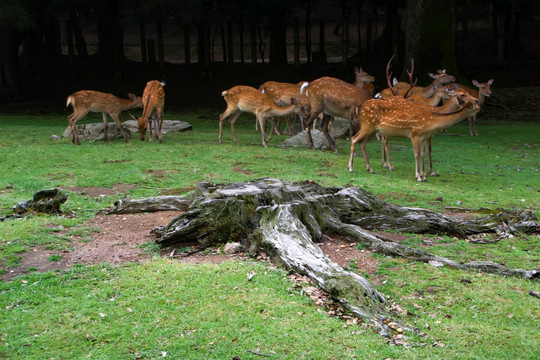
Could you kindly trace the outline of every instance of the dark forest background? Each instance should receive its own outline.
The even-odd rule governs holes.
[[[257,86],[268,80],[295,82],[333,75],[351,83],[354,79],[353,67],[360,67],[376,77],[376,90],[386,87],[384,73],[387,60],[394,54],[394,74],[402,74],[404,68],[409,68],[411,58],[415,59],[415,74],[422,85],[430,81],[426,73],[444,68],[468,86],[473,78],[482,82],[494,78],[494,87],[518,87],[538,85],[540,56],[540,1],[531,0],[229,0],[0,0],[0,103],[5,107],[9,104],[37,104],[42,107],[64,108],[67,95],[78,90],[89,89],[113,93],[124,98],[127,91],[141,94],[147,80],[166,80],[167,108],[222,105],[221,91],[238,84]]]

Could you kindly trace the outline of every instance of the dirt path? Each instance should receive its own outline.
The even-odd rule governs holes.
[[[31,271],[36,271],[44,272],[58,269],[63,270],[70,268],[75,264],[83,264],[87,265],[105,263],[116,265],[128,262],[142,262],[147,261],[152,257],[140,245],[154,241],[157,236],[151,232],[154,227],[168,224],[180,212],[170,211],[164,211],[145,214],[106,215],[99,215],[84,225],[100,230],[91,234],[90,241],[82,242],[80,238],[73,238],[71,243],[73,251],[46,250],[44,246],[36,247],[25,253],[19,267],[11,269],[1,276],[2,280],[7,281]],[[369,256],[370,251],[357,249],[344,239],[334,238],[327,238],[326,242],[320,245],[322,250],[335,262],[345,268],[350,267],[368,273],[375,273],[377,266],[376,260]],[[225,255],[213,252],[206,252],[183,257],[174,257],[179,261],[186,263],[220,262],[232,259],[238,259],[239,255]],[[60,255],[62,260],[54,261],[48,260],[54,255]],[[163,251],[162,256],[168,256],[170,251]]]

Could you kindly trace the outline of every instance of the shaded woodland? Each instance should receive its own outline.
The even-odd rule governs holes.
[[[376,0],[236,0],[232,1],[206,0],[167,1],[163,0],[20,0],[0,0],[0,103],[11,103],[39,99],[46,103],[63,103],[69,93],[84,88],[117,93],[140,92],[149,79],[166,80],[175,101],[168,103],[169,108],[204,103],[221,105],[220,91],[238,83],[256,86],[267,80],[290,81],[311,80],[319,76],[328,75],[351,81],[354,66],[362,66],[375,75],[379,89],[384,86],[384,64],[394,54],[397,58],[395,75],[410,66],[410,59],[414,58],[419,84],[427,82],[427,73],[443,67],[465,84],[473,77],[497,78],[497,86],[533,86],[539,58],[538,24],[539,4],[532,0],[443,1]]]

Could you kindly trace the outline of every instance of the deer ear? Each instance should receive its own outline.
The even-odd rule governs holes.
[[[476,80],[472,80],[473,85],[477,87],[480,87],[480,85]]]
[[[491,79],[486,83],[490,86],[491,86],[494,80],[495,79]]]
[[[137,97],[135,95],[131,93],[127,93],[127,94],[130,99],[134,99]]]
[[[435,79],[437,77],[432,73],[428,73],[428,74],[431,78]]]
[[[361,67],[360,69],[357,67],[356,66],[354,70],[356,74],[357,73],[360,73],[361,71]]]

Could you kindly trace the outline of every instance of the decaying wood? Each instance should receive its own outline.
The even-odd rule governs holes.
[[[57,213],[61,212],[60,207],[68,198],[68,195],[59,188],[53,188],[38,191],[35,193],[32,199],[24,202],[20,202],[13,207],[14,214],[23,214],[29,211],[32,211],[44,213]]]
[[[156,241],[163,246],[197,242],[202,249],[232,240],[242,242],[252,256],[263,251],[271,257],[272,261],[311,278],[318,286],[344,305],[349,311],[374,325],[380,334],[389,335],[393,330],[387,325],[389,316],[384,297],[367,280],[356,274],[346,271],[338,265],[330,261],[315,243],[324,241],[324,234],[341,234],[353,242],[362,243],[371,250],[394,256],[399,256],[423,262],[435,262],[459,269],[483,271],[527,278],[537,278],[538,271],[514,270],[491,262],[472,262],[464,264],[401,244],[368,230],[395,230],[416,233],[445,234],[460,237],[481,232],[496,232],[502,234],[537,231],[539,226],[533,213],[521,211],[510,213],[499,212],[490,217],[461,222],[429,210],[396,206],[382,201],[368,191],[358,188],[322,187],[312,182],[289,183],[274,179],[265,179],[257,181],[224,185],[200,183],[193,196],[193,201],[186,211],[171,221],[166,227],[159,231],[161,237]],[[412,331],[413,327],[401,326]]]

